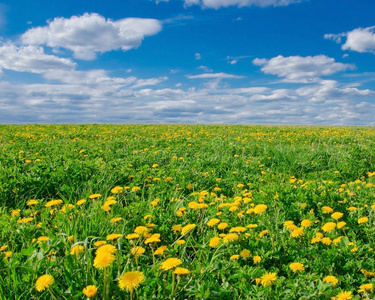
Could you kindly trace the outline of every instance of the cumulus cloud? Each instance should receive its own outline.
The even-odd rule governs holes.
[[[55,18],[44,27],[38,27],[30,29],[21,36],[21,40],[24,44],[33,45],[45,45],[52,48],[65,48],[73,51],[74,57],[79,59],[88,60],[95,59],[97,54],[120,49],[125,51],[139,47],[145,37],[154,35],[161,31],[162,26],[160,21],[155,19],[127,18],[114,21],[110,19],[106,19],[101,15],[94,13],[86,13],[81,16],[73,16],[70,18]]]
[[[223,79],[227,78],[236,79],[243,78],[243,76],[239,76],[225,73],[221,72],[217,73],[207,73],[196,75],[191,75],[187,76],[187,78],[192,79]]]
[[[218,9],[222,7],[235,6],[241,7],[252,6],[266,7],[267,6],[286,6],[290,4],[302,2],[302,0],[184,0],[186,6],[199,5],[204,8],[209,8]]]
[[[0,45],[0,69],[6,69],[21,72],[27,72],[41,74],[45,73],[52,70],[71,70],[75,68],[76,64],[69,59],[63,58],[58,57],[53,55],[49,55],[45,53],[43,48],[38,46],[17,46],[11,43],[8,43]]]
[[[202,59],[202,57],[200,53],[195,53],[195,59],[198,60]]]
[[[284,81],[291,82],[301,82],[303,83],[319,81],[321,76],[327,76],[335,73],[355,69],[354,65],[335,62],[333,58],[328,57],[324,55],[310,56],[305,57],[295,56],[284,57],[280,55],[270,59],[261,59],[257,58],[253,60],[253,65],[262,66],[261,70],[267,74],[277,75],[279,77],[284,78]]]
[[[366,52],[375,54],[375,26],[364,28],[357,28],[351,31],[343,33],[337,34],[325,34],[323,38],[333,40],[337,43],[341,44],[346,37],[345,43],[341,46],[342,50],[349,50],[364,53]]]

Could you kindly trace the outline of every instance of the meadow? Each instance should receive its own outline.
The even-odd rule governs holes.
[[[91,125],[0,125],[0,299],[337,299],[374,299],[375,261],[374,257],[375,239],[375,167],[374,163],[375,127],[268,126],[212,125]]]

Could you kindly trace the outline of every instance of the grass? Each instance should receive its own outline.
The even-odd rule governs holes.
[[[82,289],[91,285],[96,286],[98,299],[267,299],[360,299],[375,297],[372,288],[375,261],[373,257],[375,196],[374,189],[375,168],[373,163],[375,129],[370,127],[323,127],[199,125],[0,125],[0,221],[1,227],[0,295],[5,299],[86,299]],[[112,254],[105,252],[113,260],[106,265],[97,252],[99,240],[115,247]],[[45,273],[53,277],[53,283],[45,282],[45,289],[38,291],[35,283]],[[165,271],[162,267],[168,258],[180,259],[181,264]],[[133,285],[120,276],[140,271],[145,280],[133,278]],[[207,224],[212,218],[228,224],[228,228]],[[299,270],[292,270],[290,263],[302,264]],[[342,212],[342,216],[336,220],[333,212]],[[131,240],[128,235],[136,233],[137,237]],[[111,239],[111,234],[119,234],[118,238]],[[160,246],[167,246],[161,255]],[[183,232],[188,224],[192,230]],[[335,227],[329,231],[327,223]],[[178,266],[188,271],[175,270]],[[37,204],[29,204],[32,198]],[[155,241],[146,240],[153,236]]]

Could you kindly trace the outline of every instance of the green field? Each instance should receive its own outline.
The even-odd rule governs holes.
[[[94,125],[0,125],[0,250],[0,299],[86,299],[91,286],[97,299],[329,299],[374,299],[373,283],[375,274],[374,248],[375,244],[375,166],[373,161],[375,150],[375,127],[261,126],[214,125]]]

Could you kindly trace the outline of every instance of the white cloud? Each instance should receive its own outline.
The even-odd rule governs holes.
[[[231,78],[236,79],[243,78],[243,76],[238,76],[221,72],[219,73],[206,73],[198,75],[191,75],[187,76],[187,78],[192,79],[214,79],[212,78],[219,79]]]
[[[41,74],[45,73],[52,70],[71,70],[75,68],[76,64],[69,59],[56,57],[58,56],[45,54],[44,49],[38,46],[21,46],[19,47],[11,43],[7,43],[0,46],[0,69],[6,69],[21,72],[27,72]]]
[[[301,2],[301,0],[184,0],[186,6],[199,5],[205,8],[211,8],[218,9],[222,7],[237,6],[239,7],[254,6],[264,7],[269,6],[286,6],[290,4],[297,3]]]
[[[319,81],[321,76],[327,76],[342,71],[354,69],[354,65],[335,62],[335,60],[324,55],[310,56],[305,57],[295,56],[284,57],[280,55],[269,60],[257,58],[253,60],[253,65],[262,66],[261,70],[265,73],[275,75],[284,78],[284,81],[291,82],[303,82],[303,83]]]
[[[351,31],[345,33],[335,34],[324,34],[324,38],[333,40],[340,44],[343,42],[343,38],[347,38],[346,39],[345,43],[341,46],[342,50],[349,50],[358,52],[363,53],[367,52],[375,54],[375,26],[364,28],[357,28]]]
[[[65,18],[55,18],[44,27],[39,27],[30,29],[21,36],[21,40],[24,44],[37,45],[45,45],[54,48],[65,48],[73,51],[75,58],[86,60],[90,60],[95,58],[97,53],[102,53],[120,49],[125,51],[139,47],[146,36],[151,36],[157,34],[163,28],[160,21],[153,19],[127,18],[114,21],[110,19],[106,19],[101,15],[94,13],[86,13],[81,16],[73,16],[69,19]]]
[[[195,59],[198,60],[202,59],[202,57],[200,53],[195,53]]]
[[[200,69],[207,73],[210,72],[214,71],[213,70],[206,66],[202,66],[204,65],[197,67],[197,69]]]

